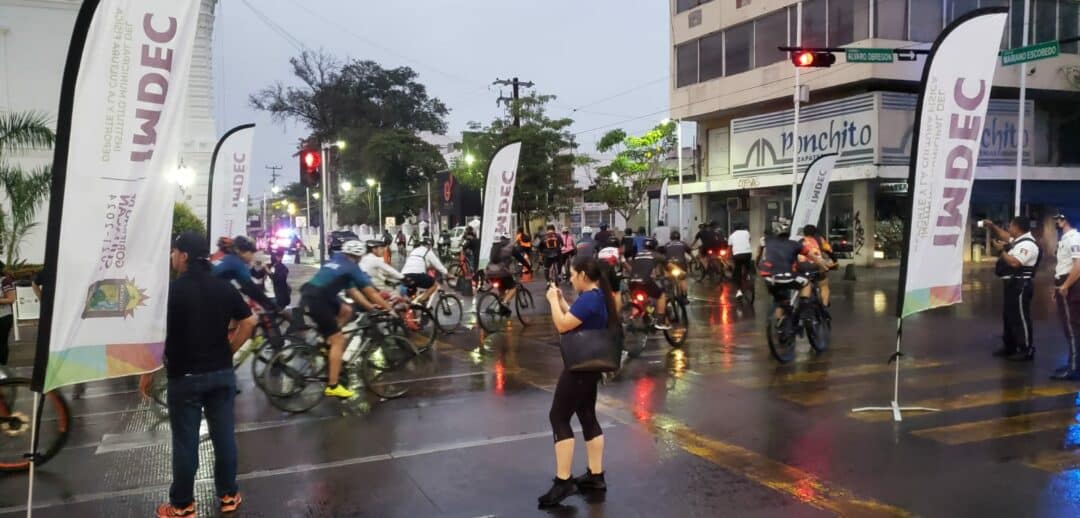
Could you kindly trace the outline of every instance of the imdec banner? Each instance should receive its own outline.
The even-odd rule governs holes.
[[[488,264],[493,243],[496,237],[503,234],[513,235],[512,221],[513,209],[512,205],[516,183],[517,169],[521,146],[519,141],[504,146],[496,152],[490,162],[487,174],[486,187],[483,200],[483,213],[479,265],[482,269]]]

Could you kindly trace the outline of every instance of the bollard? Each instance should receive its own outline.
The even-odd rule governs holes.
[[[854,263],[846,265],[844,273],[844,280],[849,281],[856,281],[857,279]]]

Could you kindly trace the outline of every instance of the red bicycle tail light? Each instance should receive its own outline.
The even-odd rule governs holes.
[[[647,299],[646,298],[645,294],[641,292],[637,292],[639,293],[635,293],[634,297],[637,302],[643,302]]]
[[[727,255],[727,251],[725,250],[721,250],[720,253],[721,256],[725,256]]]
[[[500,286],[500,282],[498,281],[492,281],[492,284],[495,289],[498,289]]]

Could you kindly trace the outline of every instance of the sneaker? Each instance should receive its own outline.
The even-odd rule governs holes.
[[[220,498],[220,512],[225,513],[231,513],[236,511],[242,501],[242,496],[238,493],[224,496]]]
[[[671,330],[671,325],[666,317],[660,317],[662,318],[657,318],[653,325],[657,330]]]
[[[552,486],[548,492],[538,498],[539,508],[553,507],[559,505],[563,500],[576,492],[576,488],[572,479],[562,479],[554,478]]]
[[[744,295],[743,294],[742,290],[738,290],[735,296],[737,300],[738,299],[742,299]]]
[[[1033,347],[1020,349],[1013,354],[1008,357],[1008,360],[1016,362],[1024,362],[1033,361],[1035,353],[1034,346]]]
[[[344,385],[339,384],[334,386],[327,386],[324,391],[324,395],[328,397],[334,397],[342,399],[346,399],[354,397],[355,393],[344,386]]]
[[[604,477],[604,473],[594,474],[588,469],[585,475],[574,478],[574,482],[579,490],[583,490],[606,491],[606,483]]]
[[[157,518],[168,518],[177,517],[196,516],[194,501],[183,508],[174,506],[170,503],[165,503],[161,504],[157,507],[156,514]]]

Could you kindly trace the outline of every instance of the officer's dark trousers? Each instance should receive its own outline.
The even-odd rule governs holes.
[[[1067,345],[1069,353],[1068,368],[1073,371],[1080,371],[1080,282],[1071,287],[1067,295],[1063,297],[1059,294],[1055,294],[1058,312],[1063,325]],[[1055,286],[1060,286],[1067,276],[1061,276],[1055,282]]]
[[[1033,329],[1031,315],[1031,303],[1033,292],[1032,280],[1028,279],[1004,279],[1005,288],[1003,318],[1004,328],[1003,340],[1005,349],[1011,352],[1027,350],[1032,344]]]

